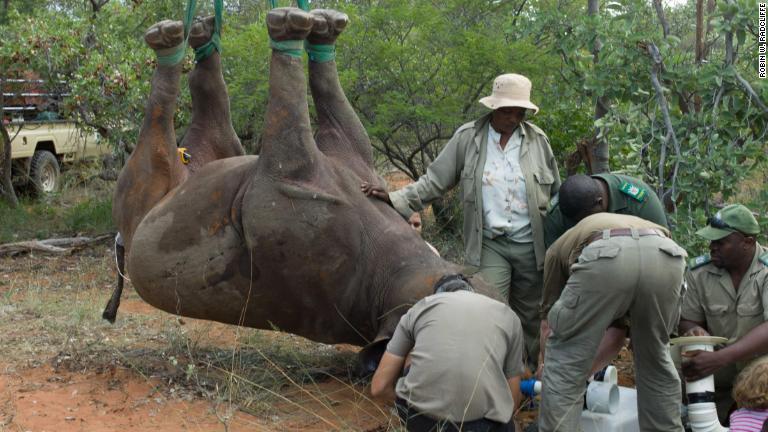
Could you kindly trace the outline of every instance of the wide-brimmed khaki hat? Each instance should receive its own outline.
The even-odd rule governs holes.
[[[504,74],[497,77],[494,81],[492,94],[479,100],[480,103],[493,110],[504,107],[520,107],[533,110],[535,114],[540,109],[530,101],[530,94],[532,85],[530,80],[524,76],[517,74]]]

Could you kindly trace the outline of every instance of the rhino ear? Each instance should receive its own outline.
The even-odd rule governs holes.
[[[365,346],[358,354],[358,367],[361,376],[368,376],[374,373],[385,351],[390,338],[386,337],[387,338],[380,338]]]

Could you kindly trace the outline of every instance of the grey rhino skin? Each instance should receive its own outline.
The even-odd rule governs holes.
[[[461,272],[459,267],[436,256],[395,210],[379,200],[366,197],[360,190],[361,182],[382,183],[373,168],[371,144],[365,130],[341,89],[335,62],[309,62],[309,83],[317,112],[317,131],[313,138],[310,124],[303,61],[274,50],[271,56],[269,97],[261,156],[245,156],[231,126],[228,101],[218,52],[197,64],[190,77],[193,106],[192,125],[181,144],[192,156],[192,163],[184,166],[177,153],[173,123],[182,66],[158,66],[154,74],[146,114],[137,145],[120,176],[114,198],[113,215],[125,244],[127,272],[137,292],[147,303],[173,314],[263,329],[279,329],[321,342],[366,345],[379,354],[403,313],[414,303],[431,293],[438,278]],[[312,43],[332,44],[347,22],[347,15],[331,10],[313,10],[310,14],[292,7],[270,10],[267,19],[270,36],[276,41],[308,39]],[[163,21],[150,29],[144,39],[160,54],[181,42],[180,22]],[[210,39],[211,19],[194,25],[190,39],[193,47]],[[494,295],[478,280],[474,287],[489,295]]]

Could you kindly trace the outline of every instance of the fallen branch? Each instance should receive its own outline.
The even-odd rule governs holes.
[[[0,256],[14,256],[26,253],[34,252],[38,252],[61,255],[66,254],[70,254],[87,246],[104,242],[114,239],[115,233],[109,233],[95,237],[56,238],[52,239],[24,241],[20,242],[10,243],[0,245]]]

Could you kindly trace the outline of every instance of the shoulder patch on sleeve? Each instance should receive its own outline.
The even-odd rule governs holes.
[[[648,193],[645,189],[630,182],[624,181],[621,186],[620,189],[621,192],[639,202],[643,202],[647,197]]]
[[[711,258],[709,254],[706,254],[690,259],[688,263],[689,270],[693,270],[706,264],[710,262]]]
[[[767,252],[763,254],[758,258],[760,262],[767,266],[768,266],[768,252]]]
[[[559,205],[559,193],[558,193],[553,197],[552,197],[548,204],[547,209],[547,213],[551,213],[553,209]]]

